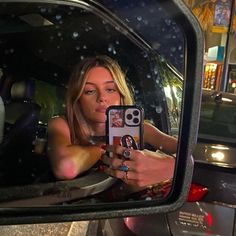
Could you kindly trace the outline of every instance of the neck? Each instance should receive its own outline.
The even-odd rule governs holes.
[[[92,136],[105,136],[105,123],[98,123],[91,125],[92,131]]]

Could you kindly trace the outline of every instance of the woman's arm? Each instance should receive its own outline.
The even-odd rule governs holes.
[[[177,139],[162,132],[150,123],[145,123],[144,126],[144,142],[145,142],[162,151],[168,154],[172,154],[177,152]]]
[[[51,164],[53,172],[56,178],[61,179],[72,179],[81,174],[90,168],[99,160],[101,156],[104,151],[103,149],[97,146],[91,146],[73,145],[71,142],[70,133],[67,121],[60,117],[55,117],[50,120],[48,124],[48,151]]]

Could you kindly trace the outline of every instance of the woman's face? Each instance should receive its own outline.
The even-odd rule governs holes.
[[[88,123],[93,126],[94,125],[102,123],[104,124],[106,120],[106,109],[111,105],[120,105],[121,96],[119,91],[111,74],[106,68],[100,66],[92,68],[88,73],[85,86],[79,101],[83,114]]]

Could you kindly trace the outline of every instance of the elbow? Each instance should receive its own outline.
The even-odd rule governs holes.
[[[73,161],[74,160],[67,160],[63,159],[65,160],[61,160],[57,165],[53,167],[53,172],[55,177],[60,180],[71,180],[77,177],[78,175],[79,174],[75,164]]]

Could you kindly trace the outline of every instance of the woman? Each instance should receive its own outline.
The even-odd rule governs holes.
[[[66,102],[67,110],[66,117],[56,117],[50,120],[48,125],[49,139],[49,154],[54,174],[58,179],[72,179],[81,174],[90,168],[100,159],[104,162],[103,171],[110,175],[121,179],[125,182],[132,185],[141,187],[153,184],[172,178],[174,169],[174,159],[167,155],[163,156],[157,152],[153,152],[146,150],[133,150],[118,146],[107,146],[105,150],[114,153],[113,158],[109,158],[104,155],[105,151],[103,148],[105,132],[106,110],[110,105],[129,105],[133,104],[133,98],[125,80],[125,76],[117,62],[106,56],[91,57],[84,60],[76,67],[71,76],[68,86],[66,98]],[[176,139],[163,133],[149,123],[144,123],[144,141],[168,154],[176,153],[177,143]],[[125,155],[129,154],[129,158],[121,158]]]

